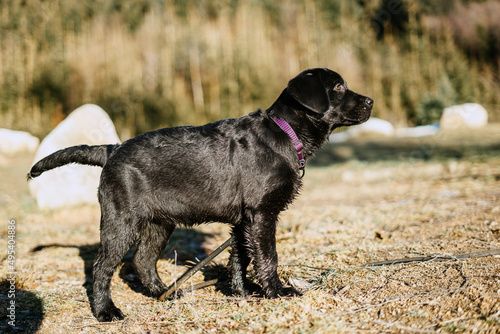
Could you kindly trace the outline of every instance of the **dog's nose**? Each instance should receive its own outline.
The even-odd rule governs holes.
[[[372,107],[374,102],[371,98],[366,98],[365,103],[368,107]]]

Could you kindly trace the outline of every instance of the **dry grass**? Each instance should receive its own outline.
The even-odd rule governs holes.
[[[0,210],[2,217],[0,249],[6,249],[6,220],[13,216],[17,221],[18,326],[26,332],[55,333],[167,333],[230,332],[271,333],[388,332],[405,333],[452,332],[500,333],[500,256],[494,256],[460,261],[430,262],[378,267],[358,267],[366,262],[424,255],[450,255],[500,248],[500,131],[493,125],[492,136],[487,140],[477,135],[459,141],[453,136],[433,138],[435,154],[428,160],[416,159],[411,153],[401,159],[404,145],[409,150],[428,148],[429,138],[398,142],[402,146],[388,159],[388,140],[369,141],[385,154],[376,162],[377,151],[365,162],[352,159],[335,165],[308,167],[303,192],[290,209],[282,214],[278,231],[279,273],[283,280],[300,284],[306,293],[300,298],[271,300],[255,298],[242,299],[229,296],[224,285],[196,291],[174,302],[159,302],[145,295],[130,265],[130,256],[113,277],[112,291],[115,302],[128,315],[125,321],[100,325],[92,316],[84,283],[89,280],[89,271],[99,238],[98,230],[99,208],[85,206],[50,212],[40,212],[28,195],[24,177],[31,160],[30,156],[2,157],[0,163],[2,176]],[[199,226],[193,231],[180,230],[176,233],[158,267],[165,282],[170,282],[185,270],[186,261],[212,251],[228,237],[228,227],[217,224]],[[194,277],[192,284],[225,272],[218,265],[208,268]],[[442,158],[439,153],[451,148],[464,153],[461,158]],[[367,140],[346,144],[354,155],[360,147],[370,148]],[[332,158],[332,148],[328,148],[317,159]],[[224,265],[228,255],[225,251],[215,262]],[[174,245],[180,265],[175,264],[170,249]],[[4,306],[7,300],[5,293],[0,300]]]

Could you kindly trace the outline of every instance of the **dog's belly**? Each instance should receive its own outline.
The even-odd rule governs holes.
[[[206,223],[217,222],[232,224],[236,224],[241,221],[243,204],[238,196],[231,197],[223,197],[219,194],[210,194],[201,190],[197,193],[191,193],[191,197],[187,194],[164,194],[161,199],[155,201],[156,206],[153,211],[153,216],[163,218],[174,223],[189,226]]]

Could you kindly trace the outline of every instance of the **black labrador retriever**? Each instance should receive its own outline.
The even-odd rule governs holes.
[[[370,117],[374,100],[349,90],[343,78],[337,73],[325,68],[305,70],[293,78],[273,105],[265,111],[260,110],[239,118],[222,120],[202,126],[183,126],[152,131],[126,141],[120,145],[82,146],[70,147],[56,152],[35,163],[27,177],[34,178],[46,171],[70,163],[103,166],[98,193],[101,210],[101,235],[100,246],[93,268],[94,314],[99,321],[110,321],[124,318],[123,314],[113,303],[110,293],[111,277],[125,254],[134,243],[138,246],[132,262],[141,280],[154,296],[161,296],[167,289],[157,273],[156,264],[176,225],[190,226],[214,221],[231,224],[233,240],[229,263],[232,291],[243,296],[249,295],[252,284],[247,281],[246,273],[249,262],[253,260],[257,279],[266,297],[291,296],[302,294],[294,288],[284,286],[277,274],[278,259],[275,236],[278,216],[292,201],[301,187],[301,170],[306,162],[327,139],[334,128],[362,123]]]

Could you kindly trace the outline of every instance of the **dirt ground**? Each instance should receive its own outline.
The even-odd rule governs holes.
[[[243,299],[230,296],[225,283],[198,290],[174,301],[160,302],[149,297],[131,267],[131,252],[112,280],[112,293],[115,302],[128,317],[122,322],[98,324],[90,311],[89,300],[92,262],[99,242],[99,207],[83,206],[54,211],[40,211],[29,194],[25,178],[33,155],[0,156],[0,251],[2,259],[0,282],[0,332],[40,333],[308,333],[356,332],[425,333],[443,332],[500,333],[500,255],[467,259],[453,258],[460,255],[500,249],[500,125],[490,125],[487,129],[405,140],[366,138],[346,143],[327,146],[307,168],[303,191],[290,208],[281,215],[278,233],[279,274],[283,281],[294,284],[305,292],[303,297],[270,300],[254,297]],[[228,227],[220,224],[206,224],[193,230],[177,230],[158,264],[159,274],[167,284],[173,281],[194,261],[205,256],[229,237]],[[9,297],[8,264],[8,224],[14,220],[16,227],[16,320],[14,329],[7,322]],[[213,264],[197,274],[187,285],[227,274],[224,268],[228,255],[226,250]],[[369,262],[431,256],[429,261],[379,266],[361,266]],[[442,256],[452,257],[440,262]]]

